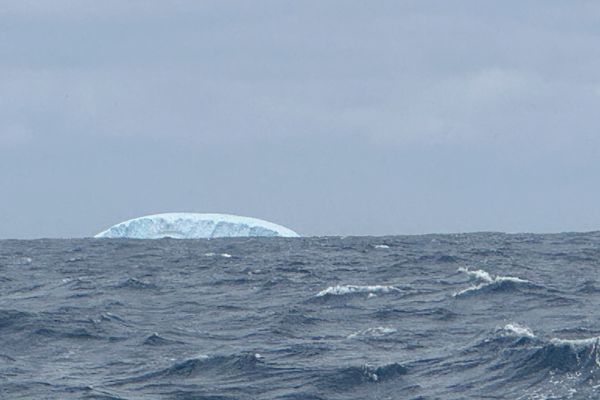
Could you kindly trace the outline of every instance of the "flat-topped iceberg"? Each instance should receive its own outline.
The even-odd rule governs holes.
[[[122,222],[96,235],[95,238],[124,238],[147,239],[158,239],[167,237],[183,239],[233,237],[269,236],[274,237],[299,237],[297,233],[285,227],[266,221],[254,218],[223,214],[177,213],[166,213],[137,218]]]

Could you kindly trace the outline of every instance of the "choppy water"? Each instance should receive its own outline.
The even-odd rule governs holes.
[[[600,399],[600,233],[583,234],[531,235],[475,234],[371,238],[233,239],[186,241],[66,240],[0,241],[0,399],[500,399]]]

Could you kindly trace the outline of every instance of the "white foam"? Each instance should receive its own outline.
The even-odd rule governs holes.
[[[230,258],[233,256],[227,253],[223,253],[219,255],[224,258]]]
[[[461,266],[458,270],[459,272],[463,272],[470,276],[483,282],[478,284],[454,293],[453,295],[454,297],[462,295],[471,292],[480,290],[488,286],[496,284],[500,284],[504,282],[523,283],[531,283],[530,281],[516,277],[506,276],[493,276],[486,271],[480,269],[478,270],[471,270]]]
[[[478,270],[468,270],[470,269],[464,267],[460,267],[458,270],[459,272],[463,272],[472,277],[488,282],[493,282],[493,278],[492,277],[489,273],[485,271],[480,269]]]
[[[515,323],[508,323],[503,329],[508,336],[526,337],[531,338],[535,338],[533,331],[529,327]]]
[[[378,249],[389,249],[389,246],[384,244],[378,244],[373,246],[375,247],[373,248]]]
[[[395,291],[400,291],[400,289],[396,287],[392,286],[380,285],[364,286],[356,285],[338,285],[334,286],[331,286],[326,289],[320,292],[315,296],[319,297],[327,295],[343,295],[355,293],[387,293]]]
[[[395,333],[398,331],[394,328],[384,327],[373,327],[375,328],[370,328],[353,333],[347,336],[348,339],[351,339],[359,337],[380,337]]]
[[[549,341],[555,345],[566,345],[574,347],[578,347],[594,345],[600,346],[600,336],[596,337],[580,339],[566,339],[554,338]]]

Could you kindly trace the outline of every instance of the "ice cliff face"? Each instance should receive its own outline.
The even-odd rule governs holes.
[[[203,238],[234,237],[265,236],[296,237],[300,236],[292,230],[276,224],[262,220],[253,218],[222,214],[172,213],[166,213],[141,217],[120,223],[96,235],[97,238],[120,238],[157,239],[167,237],[186,239]]]

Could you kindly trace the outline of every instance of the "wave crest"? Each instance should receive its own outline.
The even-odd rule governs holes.
[[[548,371],[555,373],[567,373],[576,372],[582,376],[591,374],[595,375],[600,373],[600,337],[595,337],[579,339],[567,339],[557,338],[545,339],[537,337],[529,327],[522,325],[511,323],[496,332],[494,339],[488,339],[483,343],[492,344],[494,347],[488,349],[502,356],[503,361],[493,357],[494,362],[510,367],[512,377],[518,379]]]
[[[362,384],[377,383],[393,379],[401,376],[407,373],[407,368],[397,363],[393,363],[375,367],[369,365],[355,366],[339,369],[324,375],[321,379],[320,385],[329,388],[327,389],[346,390]]]
[[[457,271],[466,273],[469,276],[481,282],[480,283],[454,293],[453,296],[456,297],[475,294],[479,292],[493,290],[507,291],[521,285],[533,285],[531,281],[516,277],[508,276],[492,275],[486,271],[480,269],[478,270],[470,270],[469,268],[461,267]]]
[[[524,325],[521,325],[517,323],[510,323],[505,325],[501,332],[506,336],[516,337],[535,338],[533,331],[528,327]]]
[[[331,286],[319,292],[316,296],[321,297],[330,295],[334,295],[336,296],[352,294],[363,293],[373,294],[376,293],[383,293],[398,292],[401,290],[395,286],[379,285],[364,286],[358,285],[337,285],[335,286]]]
[[[534,353],[531,360],[535,366],[549,368],[564,372],[582,371],[583,370],[591,371],[600,368],[600,337],[592,337],[594,338],[576,339],[565,339],[555,338],[550,340],[550,342]]]
[[[243,353],[239,355],[215,356],[201,355],[175,363],[169,367],[153,372],[148,373],[137,377],[129,378],[114,383],[117,384],[126,384],[136,382],[143,382],[154,381],[158,379],[183,379],[210,376],[245,376],[260,372],[261,367],[264,367],[260,354],[248,353]]]

